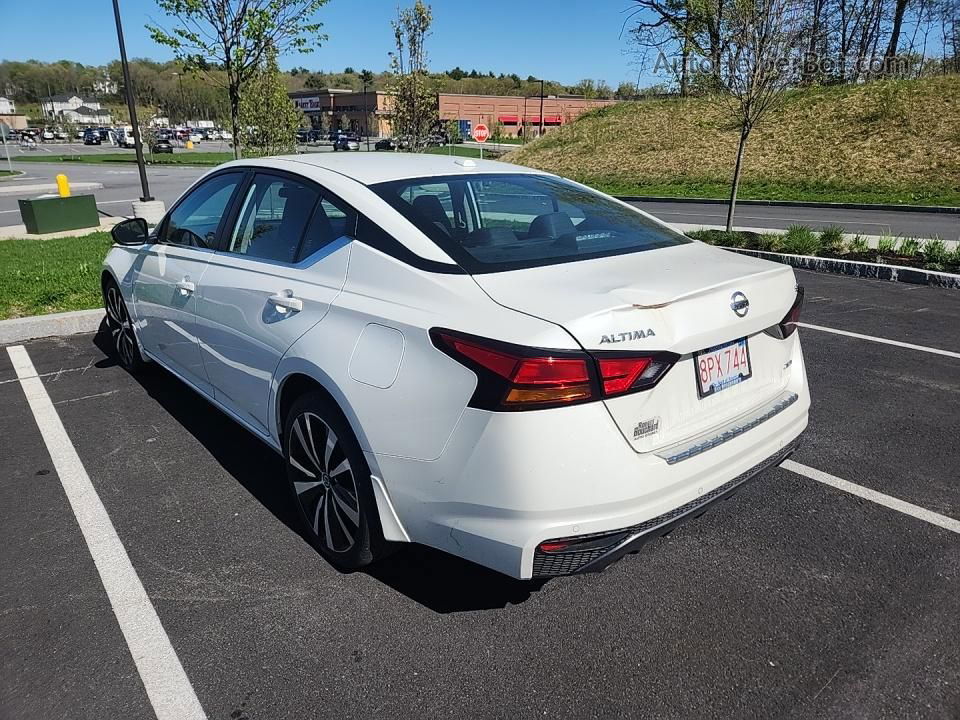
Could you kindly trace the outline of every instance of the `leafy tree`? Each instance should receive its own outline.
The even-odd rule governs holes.
[[[208,69],[211,64],[223,69],[228,97],[235,158],[241,156],[240,105],[245,86],[263,66],[269,51],[278,55],[288,52],[310,53],[325,37],[319,34],[321,24],[311,19],[328,0],[157,0],[158,7],[178,23],[171,31],[151,24],[146,26],[155,41],[172,49],[176,57],[189,69]],[[217,74],[209,74],[210,79],[215,82]]]
[[[392,22],[397,53],[391,53],[391,66],[395,74],[391,86],[394,95],[392,119],[395,133],[408,139],[409,151],[418,152],[425,147],[427,137],[438,121],[436,97],[427,68],[427,56],[424,44],[432,22],[432,9],[420,0],[416,0],[414,6],[399,11],[397,20]]]
[[[368,86],[372,86],[374,81],[374,73],[367,69],[363,69],[360,74],[361,82]]]
[[[466,73],[458,66],[446,72],[447,76],[456,81],[459,81],[466,77]]]
[[[247,83],[240,100],[239,122],[246,134],[246,154],[256,156],[274,155],[294,152],[296,132],[304,122],[304,115],[290,100],[278,65],[275,51],[268,51],[265,59]],[[233,134],[236,147],[237,135]]]

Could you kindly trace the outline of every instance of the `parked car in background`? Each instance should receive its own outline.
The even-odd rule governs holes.
[[[83,145],[101,145],[102,141],[101,134],[96,129],[90,129],[85,132],[83,139]]]
[[[297,143],[304,144],[308,143],[310,139],[310,131],[306,129],[301,129],[296,132],[296,139]]]
[[[87,132],[91,129],[89,128],[83,128],[85,129],[81,129],[77,130],[75,137],[78,139],[82,140]]]
[[[220,139],[224,141],[233,141],[233,136],[231,132],[224,130],[220,134]]]
[[[195,130],[191,130],[188,135],[188,140],[194,143],[198,143],[202,141],[203,138],[200,132]]]
[[[342,134],[334,141],[333,146],[334,151],[359,151],[360,147],[359,142],[359,138],[353,134]]]
[[[110,138],[110,134],[113,129],[105,127],[96,128],[101,140],[102,141],[108,141]]]
[[[69,134],[65,130],[61,129],[56,129],[54,132],[54,136],[56,140],[65,140],[69,139]]]
[[[380,151],[390,150],[394,150],[399,148],[399,144],[392,138],[384,138],[379,140],[375,144],[375,150]]]
[[[150,147],[150,152],[160,154],[164,153],[173,154],[174,151],[172,143],[168,140],[158,140]]]
[[[736,254],[692,240],[639,209],[554,175],[511,164],[434,155],[312,155],[226,162],[192,185],[151,233],[141,217],[116,224],[101,276],[109,339],[117,362],[134,373],[152,359],[279,453],[301,534],[338,568],[359,568],[389,554],[389,542],[419,542],[523,580],[597,571],[733,494],[745,481],[788,458],[807,425],[810,399],[798,326],[803,296],[792,267]],[[754,492],[742,512],[762,514],[778,492]]]
[[[44,141],[51,141],[55,140],[55,134],[50,128],[46,128],[42,130],[40,137]]]

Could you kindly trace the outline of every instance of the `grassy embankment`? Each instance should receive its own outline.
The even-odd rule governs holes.
[[[751,135],[747,148],[740,197],[758,199],[941,205],[960,206],[960,74],[915,80],[882,81],[858,86],[814,88],[790,93],[786,104]],[[735,157],[738,131],[730,125],[721,102],[708,97],[622,103],[586,113],[573,123],[505,156],[510,161],[569,176],[610,193],[658,196],[726,198]]]

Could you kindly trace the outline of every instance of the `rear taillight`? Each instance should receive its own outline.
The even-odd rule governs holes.
[[[430,334],[435,346],[477,374],[478,384],[470,404],[474,407],[495,410],[522,410],[561,406],[615,396],[652,387],[679,357],[670,353],[650,354],[591,354],[583,351],[549,350],[526,347],[441,329],[433,329]]]
[[[793,334],[796,330],[802,308],[804,296],[804,288],[798,285],[795,301],[780,323],[765,330],[767,334],[780,339],[784,339]]]

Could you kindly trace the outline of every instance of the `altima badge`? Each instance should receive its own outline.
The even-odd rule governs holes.
[[[746,316],[749,310],[749,302],[744,293],[737,291],[733,293],[731,300],[731,308],[736,315],[741,318]]]
[[[608,335],[602,335],[600,344],[625,342],[626,341],[642,339],[656,336],[654,330],[650,328],[643,330],[641,329],[628,332],[617,333]]]

